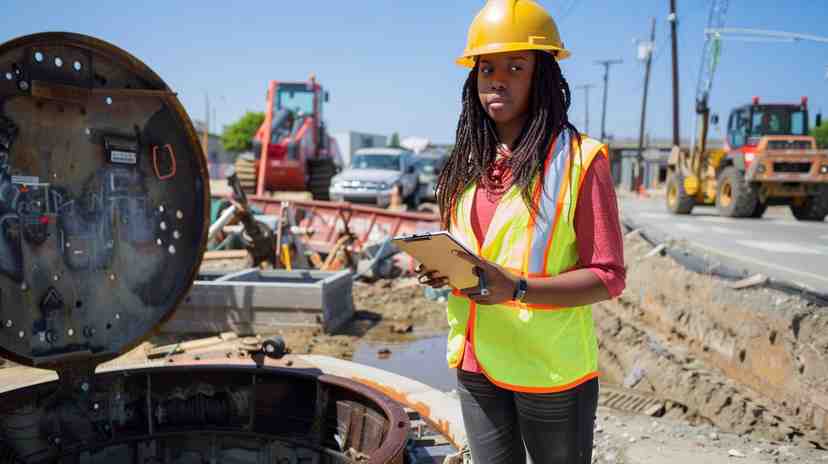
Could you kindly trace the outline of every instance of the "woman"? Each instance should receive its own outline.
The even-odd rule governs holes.
[[[525,463],[527,454],[533,463],[591,463],[593,429],[598,396],[597,347],[590,304],[617,296],[623,290],[625,277],[620,226],[605,145],[580,135],[567,118],[571,92],[557,62],[570,55],[560,40],[555,23],[546,11],[533,0],[489,0],[470,27],[466,51],[457,63],[472,68],[463,90],[463,107],[458,126],[456,145],[438,181],[437,192],[443,226],[479,256],[460,256],[474,263],[489,292],[481,292],[479,287],[453,290],[448,303],[448,363],[457,370],[458,389],[474,463]],[[437,288],[445,285],[448,277],[420,267],[420,282]]]

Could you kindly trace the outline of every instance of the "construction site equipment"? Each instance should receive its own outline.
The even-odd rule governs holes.
[[[188,294],[200,265],[208,233],[209,185],[205,158],[190,121],[173,91],[140,60],[108,43],[81,34],[49,33],[23,37],[0,45],[0,355],[26,365],[52,369],[57,372],[21,368],[0,381],[0,461],[20,463],[65,462],[201,462],[404,463],[410,423],[403,408],[382,393],[351,380],[325,374],[315,366],[283,354],[286,348],[276,340],[255,341],[253,348],[202,361],[198,355],[181,364],[175,357],[176,347],[159,360],[98,368],[98,364],[123,354],[151,336]],[[298,308],[315,298],[317,307],[330,311],[349,302],[350,273],[326,280],[312,274],[270,296],[270,301],[296,301]],[[350,317],[346,310],[331,313],[330,325]],[[249,286],[239,298],[259,302]],[[256,281],[255,291],[275,285]],[[286,273],[284,280],[298,279],[296,273]]]
[[[209,214],[209,188],[206,161],[192,125],[174,92],[151,70],[130,54],[98,39],[74,34],[50,33],[23,37],[0,45],[0,193],[0,315],[0,353],[22,364],[56,369],[71,387],[80,370],[114,357],[151,334],[185,296],[198,269],[206,240]]]
[[[329,272],[306,270],[274,270],[264,271],[254,268],[228,274],[203,273],[195,283],[188,297],[162,329],[166,333],[181,335],[188,334],[218,333],[230,331],[242,336],[264,333],[273,333],[279,330],[302,327],[309,328],[321,328],[327,333],[335,332],[352,319],[354,314],[354,306],[352,294],[353,280],[350,271]]]
[[[396,211],[351,204],[308,200],[287,202],[268,197],[253,196],[248,198],[250,205],[269,215],[279,216],[285,208],[291,210],[299,227],[308,233],[302,240],[311,250],[327,254],[331,252],[343,235],[353,235],[353,242],[349,247],[355,252],[360,252],[368,245],[381,242],[390,237],[399,235],[437,231],[441,228],[437,214]]]
[[[551,52],[559,61],[569,57],[570,53],[563,44],[555,21],[543,7],[533,0],[489,0],[475,18],[469,28],[467,43],[464,53],[455,61],[459,66],[474,67],[476,59],[479,55],[527,50],[537,50]]]
[[[324,105],[328,100],[328,94],[316,81],[312,75],[308,82],[283,82],[271,81],[268,88],[265,119],[254,138],[254,155],[240,155],[235,163],[236,172],[245,192],[264,196],[266,191],[310,191],[315,200],[327,200],[331,179],[336,172],[335,158],[339,156],[336,142],[328,133],[322,118]]]
[[[690,152],[674,147],[669,158],[666,202],[669,210],[675,214],[689,214],[695,205],[715,205],[722,216],[760,218],[769,205],[788,205],[797,220],[822,221],[828,214],[828,151],[817,150],[815,138],[808,136],[809,120],[807,101],[805,97],[798,103],[766,104],[755,96],[750,104],[734,109],[728,117],[724,149],[711,151],[707,146],[710,123],[718,124],[718,117],[710,114],[709,99],[721,51],[721,36],[717,31],[722,32],[728,4],[728,0],[715,0],[712,5],[707,30],[712,32],[707,35],[696,93],[696,129]]]

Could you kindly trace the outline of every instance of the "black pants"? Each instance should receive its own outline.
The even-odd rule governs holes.
[[[538,464],[591,464],[593,435],[598,396],[598,379],[593,379],[573,389],[558,393],[538,394],[514,392],[494,385],[483,375],[457,369],[458,391],[472,458],[476,464],[520,464],[528,462]]]

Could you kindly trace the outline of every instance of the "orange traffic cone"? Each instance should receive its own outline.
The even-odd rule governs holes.
[[[640,185],[637,192],[639,197],[645,198],[649,198],[651,196],[650,195],[646,188],[642,185]]]

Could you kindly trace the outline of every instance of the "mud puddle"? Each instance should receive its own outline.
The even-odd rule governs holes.
[[[442,391],[449,391],[456,388],[456,377],[453,369],[448,368],[445,357],[446,342],[446,335],[424,337],[413,341],[402,343],[383,342],[370,340],[362,340],[357,344],[352,361],[389,371],[419,381]]]

